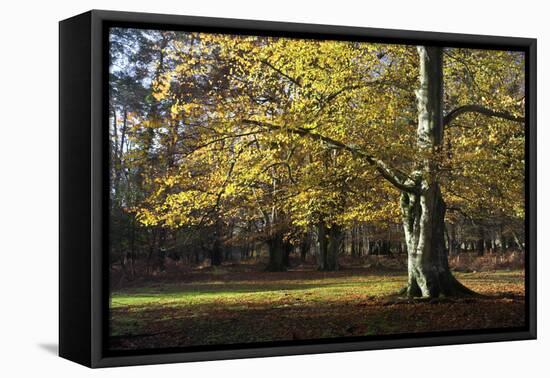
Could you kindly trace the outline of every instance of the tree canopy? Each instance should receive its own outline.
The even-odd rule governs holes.
[[[446,205],[445,224],[459,224],[471,227],[500,227],[520,238],[523,231],[525,151],[524,114],[524,56],[521,52],[456,48],[442,48],[442,140],[425,149],[418,129],[420,62],[416,46],[359,42],[127,29],[111,29],[111,194],[113,211],[142,228],[161,230],[155,239],[167,243],[166,233],[185,231],[184,243],[197,238],[197,231],[211,230],[214,239],[224,233],[223,243],[236,244],[251,241],[296,245],[308,232],[328,232],[328,252],[332,240],[360,223],[382,228],[403,221],[399,197],[405,192],[413,191],[421,163],[429,160]]]

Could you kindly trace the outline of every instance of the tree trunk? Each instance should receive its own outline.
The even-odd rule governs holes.
[[[132,280],[135,279],[136,275],[136,257],[135,246],[136,232],[135,219],[133,216],[130,222],[130,232],[129,249],[131,265],[131,274]]]
[[[470,290],[461,285],[453,276],[449,269],[448,258],[445,247],[444,232],[444,220],[446,208],[438,184],[435,185],[419,195],[403,193],[401,203],[408,256],[408,281],[406,294],[411,297],[427,297],[454,296],[472,294]]]
[[[285,258],[285,254],[283,236],[281,233],[275,233],[267,243],[269,250],[269,260],[268,264],[266,268],[267,271],[276,272],[285,271],[286,267],[284,263]]]
[[[318,269],[324,271],[334,271],[338,270],[338,257],[341,247],[343,239],[343,235],[341,227],[333,224],[330,228],[327,228],[325,224],[321,222],[318,227],[320,252],[319,254]]]
[[[478,229],[478,239],[476,243],[476,247],[477,255],[482,257],[485,253],[485,231],[482,225]]]
[[[500,223],[497,229],[497,232],[495,244],[496,244],[495,248],[496,248],[498,252],[502,253],[504,251],[503,234],[503,225],[501,224]]]
[[[293,246],[289,241],[285,240],[283,240],[283,266],[286,268],[290,267],[290,254],[293,250]]]
[[[512,232],[514,241],[516,245],[519,249],[521,252],[525,252],[525,248],[523,243],[520,240],[517,233],[514,231]]]
[[[150,233],[149,236],[149,242],[148,251],[145,270],[147,276],[148,275],[152,273],[152,271],[151,264],[155,249],[156,248],[157,238],[158,229],[157,228],[153,228]]]
[[[350,237],[351,241],[350,252],[351,257],[353,258],[357,257],[357,227],[355,226],[353,226],[350,231]]]
[[[321,221],[317,227],[317,236],[319,249],[317,259],[318,270],[325,270],[326,262],[326,257],[328,252],[327,235],[325,223]]]
[[[338,260],[338,256],[340,252],[343,240],[343,233],[341,227],[337,225],[332,225],[329,232],[328,251],[326,258],[325,270],[330,271],[335,271],[339,269]]]
[[[430,47],[418,46],[420,62],[420,88],[416,91],[418,108],[418,148],[426,157],[419,164],[408,183],[415,189],[401,194],[401,207],[408,254],[408,283],[404,292],[411,297],[430,297],[466,295],[473,293],[455,279],[449,269],[444,237],[446,204],[443,199],[438,181],[438,164],[432,156],[439,151],[443,137],[443,121],[442,106],[443,90],[442,49],[438,47]]]
[[[220,237],[216,237],[213,243],[212,248],[210,252],[211,262],[211,266],[220,266],[222,262],[222,249],[221,242],[219,238]]]
[[[223,239],[223,225],[221,221],[217,220],[214,226],[213,232],[213,236],[214,240],[210,248],[210,254],[211,266],[219,266],[222,264],[223,254],[223,247],[222,243]]]
[[[302,236],[302,238],[300,246],[300,258],[301,262],[306,262],[308,252],[310,248],[310,237],[308,233],[306,233],[306,234]]]

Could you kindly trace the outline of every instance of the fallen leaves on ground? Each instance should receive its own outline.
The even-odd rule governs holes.
[[[110,344],[111,350],[123,350],[300,340],[429,332],[522,327],[525,323],[524,274],[520,271],[504,271],[473,273],[457,273],[457,277],[464,285],[485,296],[481,298],[448,298],[429,301],[404,300],[396,301],[388,298],[406,284],[406,275],[393,272],[375,274],[358,269],[336,272],[310,272],[304,271],[277,273],[235,272],[227,271],[222,275],[206,272],[193,276],[193,282],[157,282],[152,286],[119,288],[111,297]]]

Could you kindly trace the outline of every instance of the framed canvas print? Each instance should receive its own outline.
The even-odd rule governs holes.
[[[92,11],[60,22],[60,356],[91,367],[98,367],[528,339],[536,338],[536,184],[535,179],[536,41],[531,39],[100,11]]]

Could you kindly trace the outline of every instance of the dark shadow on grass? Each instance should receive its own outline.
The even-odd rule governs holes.
[[[262,270],[257,270],[249,272],[235,272],[228,269],[224,272],[215,273],[211,271],[205,271],[193,270],[180,275],[176,274],[171,274],[163,277],[143,279],[126,283],[119,288],[122,291],[130,290],[147,286],[154,287],[175,284],[207,284],[211,281],[223,281],[227,283],[231,283],[236,281],[242,284],[251,284],[256,285],[260,282],[269,284],[280,285],[279,281],[283,280],[291,282],[295,281],[299,282],[316,281],[329,278],[332,279],[345,279],[363,277],[370,277],[374,275],[381,277],[393,277],[405,275],[407,270],[376,270],[369,268],[360,268],[350,267],[338,271],[328,272],[313,270],[306,270],[306,271],[290,269],[284,272],[266,272]]]
[[[396,275],[392,276],[380,277],[366,281],[345,281],[355,276],[341,277],[334,277],[332,282],[322,282],[310,283],[311,279],[291,280],[285,280],[291,282],[283,283],[276,281],[241,280],[238,282],[233,282],[229,281],[225,283],[213,282],[198,281],[194,282],[156,284],[149,286],[140,286],[124,288],[112,291],[116,295],[137,295],[145,297],[156,297],[160,295],[189,294],[193,295],[212,294],[234,294],[264,292],[281,292],[299,290],[310,290],[330,287],[339,288],[362,286],[366,288],[373,285],[390,284],[407,279],[402,275]],[[334,281],[334,278],[338,278],[338,281]],[[368,278],[368,276],[362,276]]]

